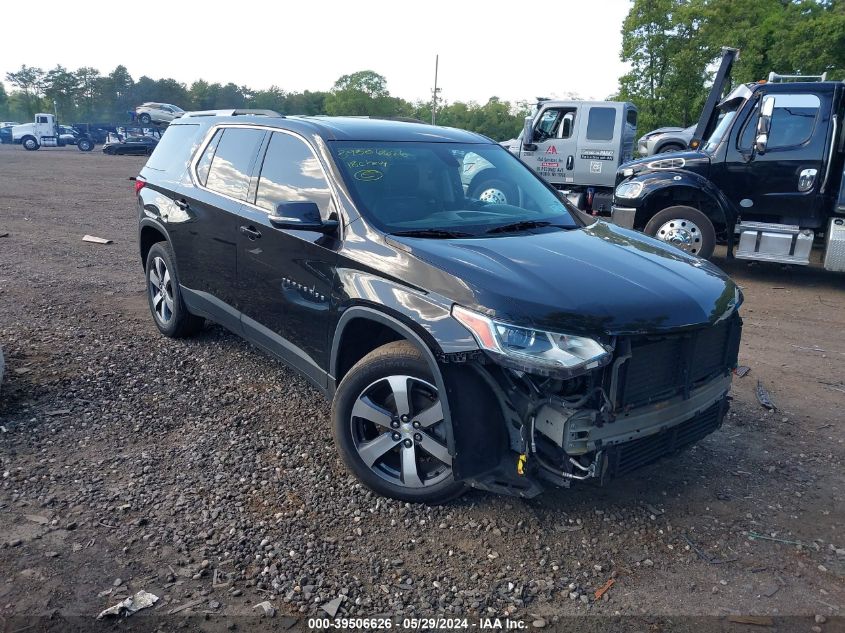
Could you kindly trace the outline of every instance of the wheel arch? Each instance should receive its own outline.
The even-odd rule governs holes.
[[[348,308],[343,312],[338,322],[331,345],[330,358],[329,394],[331,398],[343,375],[338,375],[339,370],[344,369],[344,375],[359,359],[389,341],[406,340],[415,346],[422,354],[434,377],[436,387],[441,396],[447,440],[447,446],[451,455],[456,456],[456,451],[452,420],[444,377],[434,351],[430,345],[412,326],[393,316],[368,306],[356,305]],[[355,354],[341,355],[344,351],[343,344],[351,339],[345,337],[359,333],[362,326],[366,326],[367,337],[366,342],[353,348],[360,357],[355,359]],[[386,336],[386,340],[379,339]]]
[[[655,214],[669,206],[684,205],[696,208],[709,218],[717,231],[730,229],[736,219],[736,214],[721,192],[707,180],[703,178],[692,178],[687,174],[662,174],[656,185],[654,181],[644,181],[645,193],[636,214],[634,228],[641,231]]]
[[[141,221],[139,233],[139,249],[142,267],[146,268],[146,260],[150,250],[155,243],[164,242],[170,242],[169,237],[166,230],[157,223],[147,218]]]
[[[388,342],[406,340],[418,347],[435,375],[439,374],[437,356],[440,352],[438,344],[426,333],[418,332],[415,327],[394,316],[372,307],[361,305],[354,305],[344,310],[339,319],[331,342],[329,372],[335,385],[339,383],[352,366],[373,350]]]

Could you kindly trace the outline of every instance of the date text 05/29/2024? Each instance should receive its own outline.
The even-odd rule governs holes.
[[[404,618],[400,620],[387,617],[360,617],[356,618],[309,618],[307,624],[309,629],[320,630],[383,630],[387,629],[408,630],[522,630],[529,628],[527,622],[520,619],[485,617],[473,619],[467,618],[450,618],[434,617]]]

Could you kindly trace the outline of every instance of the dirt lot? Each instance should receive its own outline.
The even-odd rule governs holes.
[[[41,614],[92,621],[99,611],[144,588],[161,598],[147,613],[214,613],[202,625],[239,626],[224,616],[260,613],[253,607],[268,600],[278,612],[274,622],[294,623],[282,616],[326,615],[341,597],[338,616],[418,615],[506,616],[551,628],[579,615],[624,616],[654,630],[680,630],[678,622],[728,624],[739,615],[774,616],[773,627],[737,625],[722,630],[842,631],[845,604],[845,470],[845,278],[814,269],[791,269],[716,260],[743,286],[745,330],[739,361],[752,371],[734,382],[733,409],[724,427],[691,450],[651,466],[605,488],[586,487],[550,493],[529,502],[474,492],[443,508],[416,507],[372,496],[345,473],[331,445],[328,405],[301,378],[217,326],[210,326],[196,339],[175,342],[160,337],[148,313],[137,247],[132,182],[145,159],[81,153],[74,149],[31,152],[0,145],[0,235],[0,307],[0,340],[8,370],[0,394],[0,618]],[[758,405],[754,390],[759,379],[779,409],[771,414]],[[115,240],[105,247],[80,241],[86,232]],[[593,593],[613,577],[615,583],[600,601]],[[654,628],[675,618],[676,628]],[[699,621],[675,616],[712,616]]]

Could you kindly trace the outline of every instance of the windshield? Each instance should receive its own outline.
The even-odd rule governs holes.
[[[471,237],[493,232],[505,233],[532,229],[553,230],[578,226],[563,201],[531,171],[499,145],[426,142],[333,141],[330,147],[356,203],[366,218],[386,233],[420,234],[430,237]]]
[[[725,104],[720,110],[718,114],[717,124],[710,136],[702,147],[702,151],[709,153],[715,151],[735,117],[738,109],[742,102],[735,102],[733,103]]]

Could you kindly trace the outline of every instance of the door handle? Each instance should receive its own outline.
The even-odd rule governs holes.
[[[566,163],[566,169],[568,170],[572,170],[574,165],[574,156],[570,154],[567,158]]]
[[[253,241],[260,238],[262,234],[253,226],[240,226],[239,231],[249,239]]]
[[[187,210],[189,206],[188,202],[186,200],[182,199],[178,199],[174,201],[174,203],[177,207],[183,210]]]

